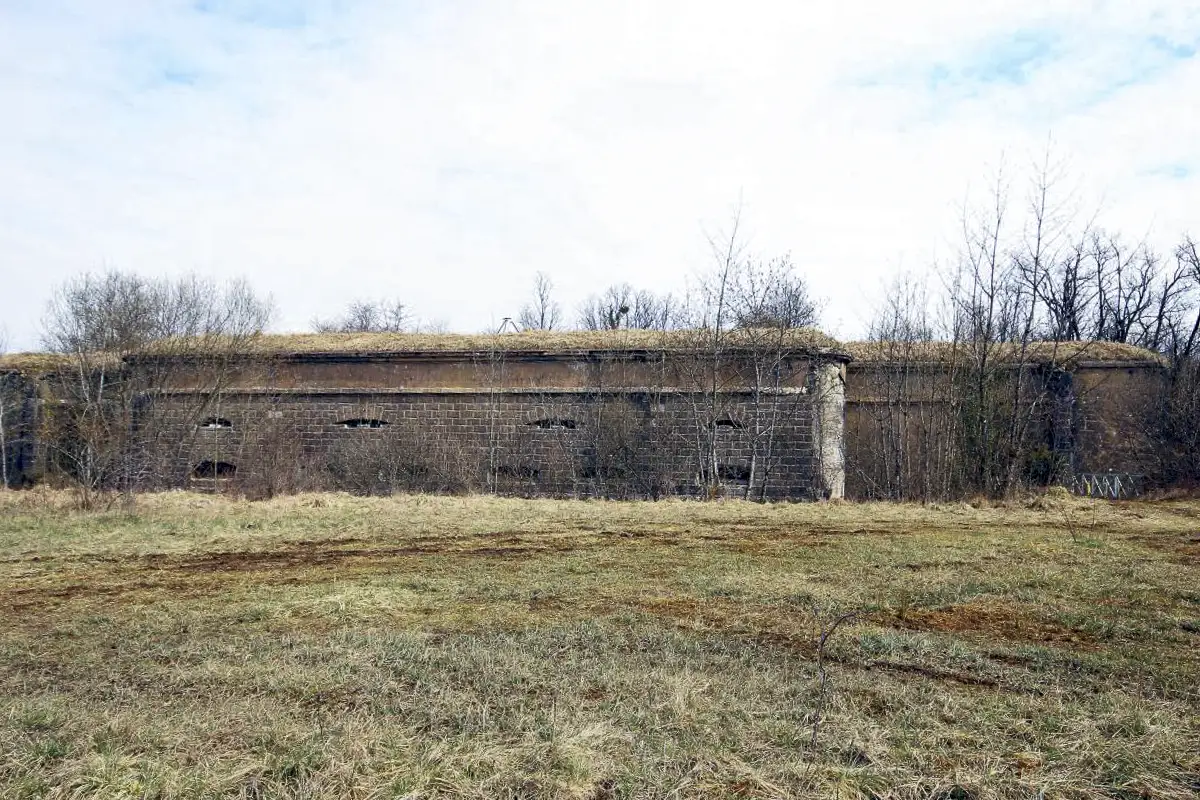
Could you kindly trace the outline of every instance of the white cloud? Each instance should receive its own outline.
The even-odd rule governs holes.
[[[536,270],[551,273],[567,306],[616,279],[667,290],[705,263],[704,229],[718,228],[741,195],[755,251],[789,251],[829,302],[828,322],[840,334],[856,334],[881,281],[898,266],[918,269],[949,249],[958,203],[1002,156],[1019,167],[1053,139],[1108,224],[1169,241],[1191,225],[1200,184],[1200,58],[1200,6],[1198,0],[867,3],[537,2],[339,3],[119,1],[97,4],[78,1],[0,7],[0,218],[0,315],[15,346],[33,347],[41,308],[54,284],[81,270],[108,265],[137,270],[246,275],[279,301],[282,327],[296,329],[360,296],[399,296],[424,315],[472,331],[516,312]]]

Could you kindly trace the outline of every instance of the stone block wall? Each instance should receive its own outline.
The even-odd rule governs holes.
[[[857,498],[886,497],[937,497],[955,490],[953,473],[962,467],[953,421],[964,398],[963,388],[953,389],[956,374],[947,362],[915,362],[907,363],[850,363],[846,394],[847,496]],[[1078,473],[1114,472],[1148,474],[1154,471],[1157,446],[1153,438],[1153,423],[1165,376],[1163,366],[1156,361],[1084,362],[1060,367],[1033,363],[1020,368],[1023,376],[1021,410],[1033,416],[1024,429],[1024,446],[1031,455],[1030,471],[1046,473],[1040,477],[1067,480]],[[1005,409],[1011,406],[1017,369],[999,368],[996,375],[995,398]]]
[[[214,373],[183,364],[150,400],[140,434],[148,442],[147,483],[154,486],[231,487],[266,493],[312,488],[384,491],[389,487],[435,491],[492,491],[532,495],[642,497],[697,494],[706,470],[719,474],[725,494],[790,498],[898,496],[890,487],[904,482],[903,496],[939,496],[956,442],[945,437],[945,419],[954,413],[953,370],[947,360],[850,361],[836,353],[800,354],[771,365],[768,380],[774,388],[755,399],[746,362],[727,357],[714,377],[699,356],[648,350],[520,352],[373,352],[279,353],[243,357],[222,379],[218,392],[208,388]],[[1151,429],[1164,371],[1149,353],[1145,361],[1078,362],[1052,380],[1041,418],[1028,434],[1074,472],[1152,472],[1156,453]],[[46,467],[53,419],[58,415],[52,376],[32,379],[12,371],[0,373],[0,384],[17,416],[8,420],[10,483],[35,480]],[[716,440],[716,458],[709,463],[699,440],[707,430]],[[719,396],[714,407],[704,391],[716,385]]]
[[[20,487],[35,479],[40,473],[38,440],[37,436],[40,406],[37,383],[14,371],[0,371],[0,421],[4,425],[0,438],[3,442],[3,451],[0,456],[5,466],[0,475],[6,476],[10,488]]]
[[[1158,462],[1160,444],[1155,441],[1155,425],[1167,378],[1165,370],[1123,365],[1095,365],[1074,372],[1073,393],[1077,399],[1075,413],[1072,421],[1077,455],[1076,472],[1098,473],[1111,472],[1142,474],[1153,473]]]
[[[360,492],[400,489],[447,491],[486,490],[529,495],[643,497],[696,494],[700,489],[700,453],[696,441],[696,425],[708,423],[695,395],[678,391],[576,391],[432,389],[376,390],[294,390],[229,392],[216,399],[198,416],[186,395],[164,395],[155,401],[163,430],[157,440],[168,443],[158,473],[164,484],[200,486],[234,483],[283,491],[298,488],[339,488]],[[750,393],[724,392],[715,424],[716,469],[728,494],[804,499],[822,495],[819,454],[813,443],[819,431],[809,394],[791,391],[760,398],[757,407]],[[751,458],[755,419],[771,421],[770,433],[758,432],[758,459]],[[827,436],[840,437],[840,432],[825,415]],[[840,464],[827,464],[826,472],[840,469]]]

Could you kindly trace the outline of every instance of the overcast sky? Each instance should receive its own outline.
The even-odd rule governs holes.
[[[537,270],[550,273],[567,308],[615,280],[667,291],[706,264],[705,231],[719,231],[741,197],[749,248],[766,256],[788,252],[828,303],[825,326],[838,336],[857,336],[886,276],[901,268],[917,271],[952,254],[958,208],[1003,160],[1018,173],[1053,141],[1085,200],[1109,225],[1168,244],[1200,221],[1200,0],[942,0],[809,2],[598,1],[370,2],[351,0],[0,0],[0,319],[12,349],[36,347],[42,309],[54,285],[77,272],[109,266],[142,272],[245,276],[277,300],[280,330],[301,330],[356,298],[400,297],[422,316],[473,332],[515,315]]]

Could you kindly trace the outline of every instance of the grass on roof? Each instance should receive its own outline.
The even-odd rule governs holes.
[[[332,333],[268,334],[256,339],[253,350],[263,353],[457,351],[475,352],[495,350],[514,352],[693,348],[703,343],[703,334],[696,331],[617,330],[613,331],[529,331],[488,334]],[[809,349],[835,349],[839,346],[836,340],[814,329],[797,329],[786,333],[786,341],[790,347]],[[741,332],[731,332],[727,341],[731,347],[747,341],[747,335]],[[769,333],[759,332],[765,338]]]
[[[0,355],[0,371],[13,371],[28,375],[34,375],[52,372],[70,363],[70,359],[66,356],[52,353],[36,352],[23,352]]]
[[[1038,363],[1051,362],[1066,364],[1085,362],[1152,362],[1165,363],[1163,357],[1151,351],[1128,344],[1097,341],[1071,341],[1065,342],[1039,341],[1030,343],[1023,349],[1018,345],[1008,343],[997,345],[989,352],[989,357],[1001,361],[1026,361]],[[956,358],[971,361],[974,352],[968,344],[941,341],[921,342],[859,341],[843,343],[840,347],[856,361],[867,362],[917,361],[944,362]]]
[[[657,349],[688,349],[705,346],[702,333],[695,331],[620,330],[616,331],[527,331],[496,334],[330,333],[292,333],[266,334],[253,339],[248,351],[263,355],[326,353],[477,352],[564,352],[598,350]],[[860,362],[873,363],[903,360],[937,362],[957,357],[969,360],[971,353],[964,345],[938,341],[917,343],[864,341],[842,343],[815,329],[798,329],[788,333],[788,346],[800,350],[843,353]],[[992,352],[992,357],[1001,360],[1053,361],[1065,364],[1084,362],[1166,362],[1161,355],[1131,345],[1106,342],[1033,342],[1022,353],[1016,345],[998,345]],[[45,353],[17,353],[0,356],[0,370],[13,370],[28,374],[46,373],[69,363],[68,357]],[[770,341],[770,332],[757,331],[753,334],[731,332],[726,346],[746,344],[753,335],[760,341]]]

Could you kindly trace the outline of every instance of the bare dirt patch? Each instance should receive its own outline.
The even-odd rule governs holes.
[[[956,683],[967,686],[1014,690],[1010,686],[1005,686],[995,679],[983,676],[913,664],[907,664],[889,661],[876,660],[868,662],[862,666],[868,671],[875,670],[912,675],[935,680]]]
[[[1200,531],[1194,531],[1183,534],[1162,534],[1138,536],[1135,540],[1156,550],[1169,553],[1173,562],[1187,566],[1200,566]]]
[[[257,586],[274,586],[326,582],[333,569],[341,579],[391,571],[404,561],[432,557],[518,559],[544,554],[559,554],[594,545],[584,542],[552,540],[535,544],[487,537],[465,537],[438,539],[432,537],[397,546],[371,547],[343,547],[339,541],[302,541],[272,550],[219,551],[200,554],[151,554],[125,560],[108,558],[88,560],[89,569],[72,571],[69,578],[50,583],[42,581],[13,581],[0,594],[0,609],[10,609],[12,622],[29,617],[35,610],[54,608],[76,601],[97,604],[126,601],[135,595],[147,598],[167,592],[177,596],[202,596],[220,593],[232,582],[242,582],[250,575]],[[468,538],[480,546],[465,546]]]
[[[743,637],[759,645],[786,649],[810,658],[816,654],[815,631],[805,630],[806,615],[798,615],[799,620],[787,620],[774,609],[769,615],[716,599],[702,601],[689,598],[670,598],[639,602],[635,606],[654,615],[672,619],[681,627],[692,630],[702,630]],[[828,661],[855,669],[908,675],[975,688],[1022,692],[1028,691],[990,677],[935,667],[884,660],[860,660],[827,655]]]
[[[900,629],[972,635],[1015,642],[1074,647],[1078,649],[1098,648],[1097,642],[1085,633],[1055,623],[1017,605],[994,603],[969,603],[934,609],[911,609],[904,612],[877,616],[875,620],[881,624]]]

